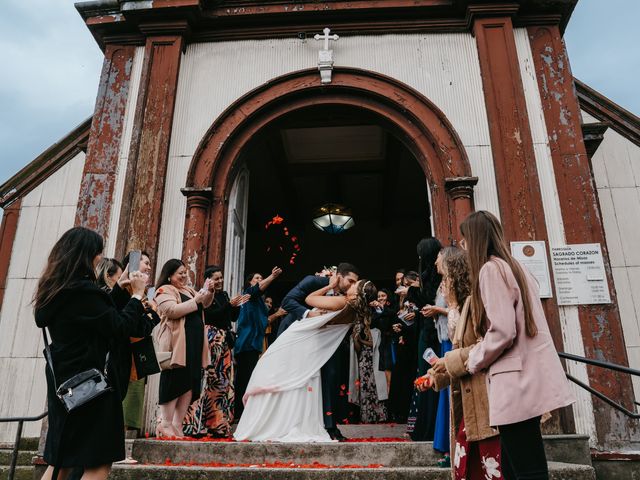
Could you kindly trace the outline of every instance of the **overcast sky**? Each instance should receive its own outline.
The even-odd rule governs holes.
[[[44,150],[92,114],[102,62],[102,54],[74,8],[72,0],[0,0],[0,183],[4,182]],[[640,114],[640,97],[638,90],[640,75],[640,38],[637,21],[640,16],[640,0],[580,0],[565,34],[574,75],[635,114]]]

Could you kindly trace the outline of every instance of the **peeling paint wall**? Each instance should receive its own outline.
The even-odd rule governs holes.
[[[531,130],[547,230],[549,238],[549,246],[560,246],[566,244],[565,233],[555,176],[545,121],[528,34],[526,28],[518,28],[514,31]],[[585,353],[577,307],[559,307],[560,321],[565,352],[585,357]],[[592,399],[590,394],[577,386],[570,384],[578,401],[575,406],[575,417],[577,433],[589,435],[592,442],[595,442],[596,436]],[[585,383],[589,384],[586,365],[575,362],[567,362],[567,367],[571,374]]]
[[[41,354],[43,347],[41,334],[34,321],[31,300],[39,277],[44,267],[49,253],[55,242],[66,230],[74,226],[80,186],[86,155],[81,152],[59,170],[23,198],[8,275],[4,302],[0,317],[0,403],[0,416],[12,416],[37,415],[43,412],[46,406],[46,384],[44,380],[44,361]],[[17,425],[4,423],[0,427],[0,442],[13,442]],[[40,435],[40,422],[31,422],[24,425],[23,437],[36,437]]]
[[[136,105],[141,77],[144,54],[144,47],[138,47],[136,49],[133,61],[129,91],[123,121],[123,132],[120,145],[113,199],[110,214],[110,222],[107,228],[109,233],[107,237],[105,248],[105,256],[114,257],[117,237],[118,225],[123,198],[123,193],[126,174],[136,107]]]
[[[640,234],[640,147],[610,128],[605,133],[603,141],[591,159],[605,231],[623,328],[627,354],[630,367],[640,370],[640,252],[638,245]],[[633,379],[636,402],[640,400],[640,377]],[[584,124],[601,121],[582,111]]]

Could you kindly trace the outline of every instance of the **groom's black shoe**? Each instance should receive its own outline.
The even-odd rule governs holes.
[[[337,427],[326,429],[329,435],[332,440],[336,440],[340,442],[344,442],[348,439],[340,432],[340,431]]]

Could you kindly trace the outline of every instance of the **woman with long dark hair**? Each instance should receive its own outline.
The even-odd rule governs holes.
[[[109,295],[96,284],[95,268],[102,258],[103,240],[96,232],[82,227],[76,227],[65,232],[52,249],[34,296],[34,313],[37,326],[48,329],[51,339],[50,349],[53,362],[46,369],[49,422],[44,457],[49,466],[43,477],[47,480],[59,475],[63,480],[73,468],[84,468],[83,479],[107,479],[112,463],[125,458],[123,417],[117,372],[106,360],[113,342],[131,336],[149,335],[151,327],[144,316],[144,309],[141,300],[146,282],[146,277],[139,272],[123,273]],[[94,368],[103,371],[106,365],[108,382],[113,389],[89,402],[81,408],[68,413],[56,393],[56,387],[77,374]],[[131,287],[133,295],[129,297],[125,286]]]
[[[490,425],[499,429],[502,449],[502,467],[506,478],[519,479],[549,479],[548,470],[540,429],[541,416],[547,412],[570,405],[574,400],[552,339],[539,296],[539,289],[535,278],[510,254],[500,221],[488,211],[478,211],[469,215],[461,225],[461,232],[468,254],[471,283],[470,312],[480,340],[469,352],[466,368],[472,375],[486,370],[491,380],[487,382]],[[440,360],[437,369],[444,368],[444,361]]]
[[[263,299],[263,293],[267,288],[283,271],[278,267],[274,267],[270,275],[264,279],[260,273],[252,273],[247,276],[243,292],[244,295],[249,295],[249,300],[242,305],[237,324],[237,338],[234,349],[237,369],[236,378],[235,417],[239,419],[243,411],[243,404],[242,399],[254,368],[262,351],[266,327],[268,323],[267,309]]]
[[[419,258],[420,278],[420,287],[410,287],[406,298],[420,310],[427,305],[432,306],[436,304],[436,297],[442,278],[437,268],[436,261],[441,250],[442,246],[438,239],[431,237],[420,240],[417,246],[417,253]],[[424,392],[415,390],[411,402],[407,424],[407,430],[414,441],[432,441],[434,436],[439,397],[438,393],[431,390]],[[417,371],[415,378],[422,376],[427,372],[429,365],[422,356],[428,347],[435,352],[440,352],[441,346],[438,336],[435,321],[438,316],[424,316],[421,312],[417,312],[416,319],[418,330],[417,360],[418,364]]]
[[[159,402],[161,413],[161,421],[156,430],[156,435],[160,437],[183,437],[183,422],[189,407],[201,395],[202,369],[209,365],[209,351],[204,331],[203,310],[211,304],[213,297],[213,284],[207,280],[203,289],[197,292],[188,284],[188,272],[183,262],[178,259],[170,259],[163,266],[157,281],[155,302],[162,321],[157,334],[161,350],[171,352],[170,368],[161,372],[159,391]]]
[[[233,348],[235,340],[235,334],[232,329],[232,323],[236,323],[239,313],[241,304],[249,300],[249,295],[237,295],[231,298],[223,288],[224,279],[222,268],[218,266],[210,266],[205,269],[204,280],[209,279],[213,285],[214,295],[212,304],[204,309],[205,329],[210,357],[210,363],[205,370],[205,388],[200,399],[191,405],[184,422],[184,431],[188,435],[197,437],[207,435],[213,437],[231,437],[231,427],[234,417],[234,397],[235,393],[234,382]]]

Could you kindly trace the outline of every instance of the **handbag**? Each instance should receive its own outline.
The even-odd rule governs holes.
[[[153,346],[158,366],[159,366],[160,370],[168,370],[172,368],[171,362],[172,358],[171,333],[167,320],[163,319],[153,330],[152,335]]]
[[[46,331],[43,327],[44,349],[43,353],[48,367],[52,376],[55,390],[57,395],[66,411],[70,413],[89,403],[93,400],[113,391],[113,389],[109,384],[107,376],[107,368],[109,360],[109,352],[105,358],[105,363],[103,371],[94,368],[79,373],[73,376],[64,382],[58,387],[57,384],[49,340]]]
[[[153,339],[150,335],[141,339],[131,343],[131,350],[136,371],[137,378],[141,379],[160,372],[161,370],[157,356]]]

